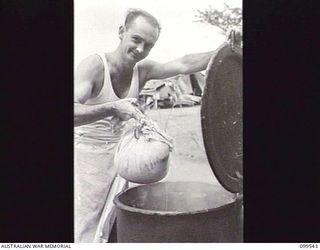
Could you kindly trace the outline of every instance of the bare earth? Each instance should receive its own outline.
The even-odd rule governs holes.
[[[169,173],[163,181],[191,181],[211,183],[220,186],[211,169],[204,149],[201,126],[200,113],[200,106],[195,106],[193,107],[188,107],[169,109],[148,110],[146,114],[158,123],[161,128],[169,135],[175,139],[174,144],[175,148],[170,157],[170,168]]]

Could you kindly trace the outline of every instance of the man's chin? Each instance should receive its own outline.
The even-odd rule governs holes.
[[[137,62],[141,60],[141,58],[137,56],[133,56],[135,55],[131,56],[132,60],[137,61]]]
[[[142,60],[140,59],[142,58],[133,57],[135,56],[130,56],[129,59],[130,62],[132,62],[136,63]]]
[[[141,56],[139,56],[132,52],[129,52],[128,55],[132,60],[139,61],[141,60]]]

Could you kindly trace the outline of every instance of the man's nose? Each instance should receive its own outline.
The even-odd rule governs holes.
[[[139,44],[138,46],[137,44],[136,50],[138,53],[142,53],[143,51],[143,44]]]

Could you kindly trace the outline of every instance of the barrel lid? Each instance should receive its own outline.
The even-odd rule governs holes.
[[[243,153],[242,130],[242,49],[239,47],[235,47],[226,42],[220,47],[212,57],[208,65],[206,75],[206,86],[203,94],[201,110],[201,121],[204,144],[209,163],[215,175],[222,186],[229,191],[235,193],[242,192],[242,184],[243,168],[242,159]]]

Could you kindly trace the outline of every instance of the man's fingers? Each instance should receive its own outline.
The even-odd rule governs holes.
[[[131,118],[135,118],[133,119],[139,120],[144,116],[143,112],[139,109],[140,107],[138,100],[135,98],[128,98],[120,100],[119,101],[119,112],[122,119],[123,120],[127,120]]]
[[[136,106],[138,105],[138,100],[135,98],[128,98],[124,99],[124,101],[128,102]]]

